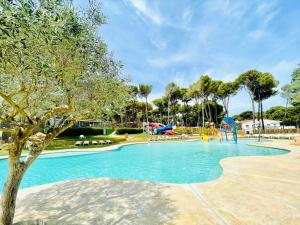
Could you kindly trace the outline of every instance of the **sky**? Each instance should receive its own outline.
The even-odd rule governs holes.
[[[300,0],[295,0],[101,0],[102,10],[108,22],[99,29],[100,36],[105,40],[116,59],[121,60],[124,65],[124,74],[129,77],[133,84],[153,84],[153,91],[148,98],[153,99],[163,96],[167,83],[174,82],[181,87],[187,87],[198,79],[203,74],[209,75],[214,79],[226,81],[232,81],[240,74],[250,69],[254,69],[272,73],[279,82],[280,87],[290,82],[292,72],[300,62]],[[251,103],[248,95],[245,91],[241,91],[230,99],[229,111],[232,115],[251,109]],[[265,101],[264,109],[278,105],[285,105],[285,100],[278,95]],[[79,8],[86,7],[88,0],[74,0],[75,6]]]

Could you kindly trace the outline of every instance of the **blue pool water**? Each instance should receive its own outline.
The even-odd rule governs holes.
[[[50,154],[41,156],[37,159],[26,173],[20,187],[22,188],[45,184],[60,181],[84,178],[92,178],[103,177],[127,179],[142,180],[158,182],[181,183],[195,183],[213,180],[219,177],[222,173],[222,168],[219,161],[226,157],[237,156],[268,155],[276,155],[288,153],[286,151],[277,149],[249,146],[242,142],[236,145],[227,143],[222,144],[218,143],[203,143],[199,141],[194,142],[160,143],[139,144],[124,146],[116,150],[107,152],[87,154],[75,154],[69,153],[61,154]],[[7,172],[7,160],[0,160],[0,186],[2,189]]]

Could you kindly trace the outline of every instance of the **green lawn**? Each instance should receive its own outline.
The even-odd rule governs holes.
[[[81,140],[77,137],[68,136],[66,137],[59,137],[57,138],[46,147],[45,152],[48,151],[67,149],[80,149],[95,148],[99,148],[108,146],[108,144],[99,145],[79,146],[74,146],[75,142],[79,140]],[[139,142],[143,142],[148,140],[149,136],[148,134],[132,134],[134,135],[129,135],[129,137],[127,141],[125,140],[125,136],[123,135],[116,135],[112,136],[108,135],[106,136],[102,135],[96,136],[86,136],[86,140],[93,141],[93,140],[97,141],[102,140],[110,140],[114,143],[112,145],[120,144],[122,143]],[[0,156],[3,156],[8,154],[8,150],[1,150],[0,152]],[[28,150],[23,150],[23,153],[28,153]]]
[[[79,146],[74,146],[75,142],[81,139],[77,138],[79,137],[67,136],[65,137],[59,137],[57,138],[52,142],[49,144],[44,151],[45,152],[56,150],[69,149],[79,149],[96,148],[100,148],[108,146],[108,144],[99,145]],[[149,137],[151,137],[151,135],[147,134],[130,134],[127,140],[126,140],[124,135],[112,135],[114,136],[108,135],[88,136],[87,135],[85,140],[93,141],[93,140],[97,141],[102,140],[110,140],[114,143],[112,145],[120,144],[125,143],[142,142],[144,142],[148,141]],[[0,156],[3,156],[8,154],[8,150],[1,150],[0,152]],[[28,150],[23,150],[23,153],[28,153]]]

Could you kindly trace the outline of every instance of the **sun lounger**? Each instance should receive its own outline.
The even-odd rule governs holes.
[[[83,145],[89,145],[90,144],[89,141],[85,141],[84,140]]]
[[[106,144],[112,144],[112,141],[110,140],[106,140]]]
[[[101,144],[105,144],[106,142],[102,140],[99,140],[98,143]]]
[[[98,145],[98,142],[96,141],[92,141],[92,145]]]
[[[84,143],[81,141],[76,141],[75,144],[75,146],[80,146]]]

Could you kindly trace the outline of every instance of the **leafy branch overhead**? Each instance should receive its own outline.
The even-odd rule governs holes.
[[[1,0],[0,5],[0,120],[2,124],[0,131],[11,133],[11,143],[7,146],[9,150],[9,166],[10,172],[2,196],[2,211],[0,224],[12,224],[16,196],[19,184],[25,171],[47,145],[58,135],[72,125],[78,118],[105,120],[120,112],[130,95],[126,79],[123,78],[121,72],[122,66],[119,61],[115,61],[106,44],[98,34],[97,28],[106,21],[97,5],[92,3],[87,11],[79,13],[74,8],[69,0]],[[41,125],[51,119],[55,119],[55,124],[50,133],[43,134],[38,132]],[[21,158],[22,151],[27,146],[31,150],[25,159]]]

